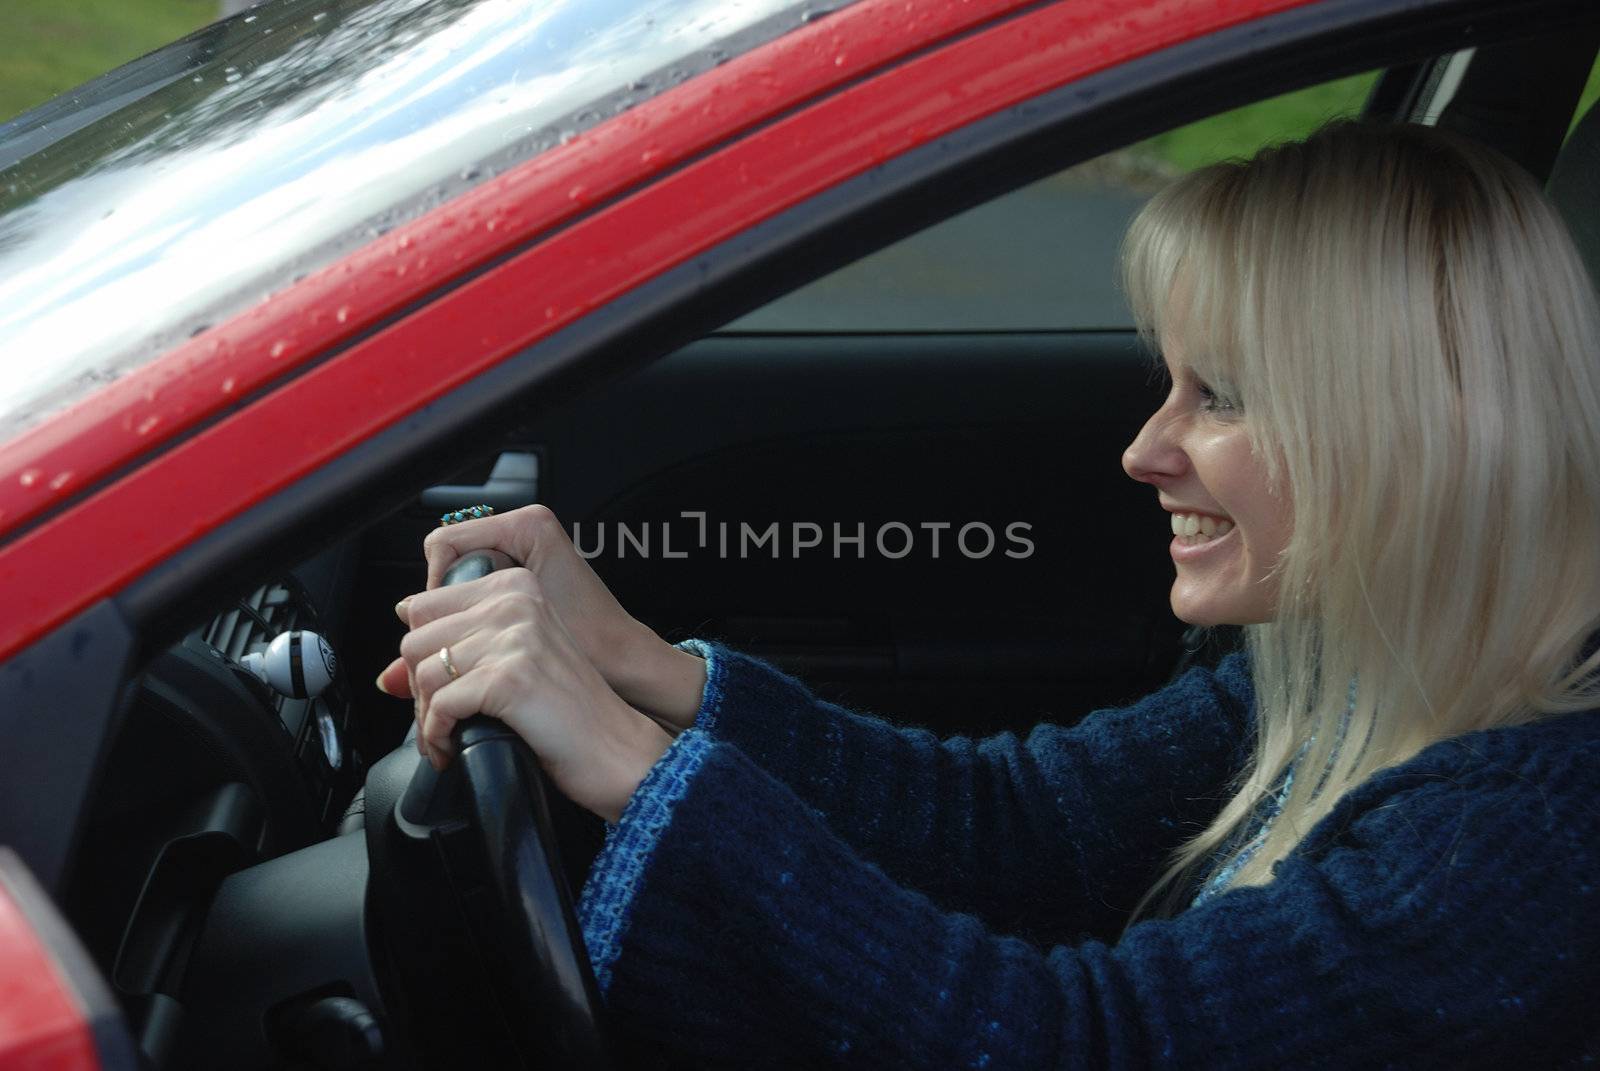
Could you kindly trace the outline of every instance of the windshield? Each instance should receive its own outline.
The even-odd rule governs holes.
[[[468,188],[705,69],[846,3],[760,0],[276,0],[198,32],[0,127],[0,441],[135,365]]]

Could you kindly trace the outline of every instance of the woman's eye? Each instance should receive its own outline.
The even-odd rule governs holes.
[[[1221,396],[1207,384],[1197,380],[1196,388],[1203,400],[1199,408],[1206,412],[1233,412],[1237,410],[1235,403],[1226,397]]]

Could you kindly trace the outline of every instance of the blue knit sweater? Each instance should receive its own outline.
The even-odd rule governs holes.
[[[586,942],[617,1029],[696,1066],[850,1065],[873,1068],[1326,1067],[1518,1067],[1600,1063],[1600,714],[1578,714],[1443,741],[1349,792],[1263,886],[1228,890],[1172,918],[1121,926],[1176,844],[1216,815],[1225,783],[1243,762],[1251,724],[1248,667],[1237,655],[1126,708],[1097,711],[1071,730],[1041,725],[1026,738],[941,739],[828,705],[778,670],[723,646],[690,641],[709,662],[702,712],[642,782],[592,869],[579,906]]]

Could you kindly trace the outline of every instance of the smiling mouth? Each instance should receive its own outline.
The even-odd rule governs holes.
[[[1231,520],[1198,513],[1172,513],[1171,518],[1172,532],[1179,544],[1185,546],[1198,546],[1226,535],[1235,527]]]

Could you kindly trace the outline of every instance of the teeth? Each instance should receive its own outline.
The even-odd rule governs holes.
[[[1186,514],[1172,513],[1171,518],[1171,526],[1173,534],[1181,538],[1186,545],[1192,545],[1225,535],[1233,529],[1234,524],[1229,520],[1198,514]]]

